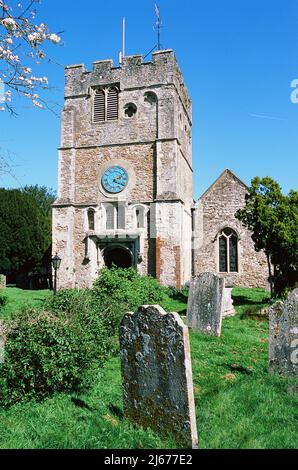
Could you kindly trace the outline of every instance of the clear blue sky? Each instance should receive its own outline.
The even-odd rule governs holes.
[[[164,25],[161,42],[163,47],[174,49],[193,103],[193,157],[195,192],[196,198],[211,184],[225,168],[229,168],[248,184],[253,176],[270,176],[279,182],[286,193],[292,188],[297,189],[298,161],[298,105],[290,102],[290,82],[298,77],[298,0],[159,0],[159,5]],[[156,42],[156,34],[153,30],[154,21],[154,0],[136,0],[107,2],[96,0],[77,2],[70,0],[43,0],[39,10],[39,18],[47,23],[53,32],[63,31],[64,47],[50,47],[50,56],[56,64],[45,65],[40,72],[47,75],[54,89],[50,95],[50,100],[63,104],[64,65],[83,62],[90,69],[93,61],[112,57],[117,64],[121,45],[121,30],[122,16],[126,16],[127,26],[127,55],[136,53],[147,54]],[[28,103],[23,101],[18,107],[19,116],[16,120],[0,112],[0,147],[8,149],[15,166],[15,172],[18,182],[6,176],[0,178],[0,186],[14,187],[27,184],[38,184],[56,188],[57,174],[57,151],[60,135],[60,120],[49,112],[31,109]]]

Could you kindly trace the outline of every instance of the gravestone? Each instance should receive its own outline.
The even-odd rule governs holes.
[[[6,288],[6,276],[2,274],[0,274],[0,289],[2,289]]]
[[[235,315],[235,309],[233,304],[232,293],[232,288],[228,287],[224,287],[223,293],[222,308],[222,318],[230,317]]]
[[[193,388],[191,362],[188,329],[177,313],[166,313],[159,305],[155,306],[141,306],[136,313],[129,313],[124,316],[120,328],[120,349],[124,407],[125,417],[131,421],[143,427],[149,427],[161,434],[172,433],[180,443],[187,447],[197,448],[197,437]]]
[[[187,311],[187,322],[189,327],[196,331],[200,331],[215,336],[220,336],[221,332],[223,296],[224,284],[225,283],[224,279],[219,277],[212,273],[201,273],[191,281],[189,295]]]
[[[0,366],[3,362],[4,364],[4,355],[5,345],[6,339],[7,329],[3,320],[0,320]]]
[[[288,298],[285,302],[279,301],[272,305],[269,311],[269,370],[274,373],[278,373],[282,375],[289,375],[298,377],[298,289],[294,289],[288,296]]]

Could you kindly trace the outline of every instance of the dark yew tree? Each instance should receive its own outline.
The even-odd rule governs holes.
[[[51,225],[49,215],[46,214],[38,204],[32,195],[20,190],[12,190],[0,189],[0,272],[6,274],[14,274],[22,272],[27,272],[37,267],[51,243]]]
[[[246,203],[245,207],[237,211],[236,216],[243,224],[247,228],[253,232],[252,237],[257,251],[264,250],[268,260],[269,276],[272,296],[278,296],[287,288],[294,287],[298,281],[298,192],[293,190],[286,197],[282,192],[278,183],[272,179],[268,177],[262,179],[255,177],[251,183],[250,191],[246,198]]]

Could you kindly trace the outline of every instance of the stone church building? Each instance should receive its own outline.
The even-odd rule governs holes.
[[[154,52],[151,62],[143,62],[142,56],[125,57],[120,67],[114,67],[111,60],[94,62],[92,71],[86,71],[83,65],[66,66],[65,102],[62,114],[61,145],[59,149],[58,197],[53,206],[53,254],[57,253],[62,260],[58,275],[58,287],[90,287],[102,266],[135,267],[140,273],[155,276],[164,284],[179,287],[189,281],[193,275],[203,271],[217,272],[226,277],[229,285],[265,287],[267,283],[267,266],[264,254],[255,252],[250,234],[234,216],[236,210],[244,204],[247,187],[231,171],[226,170],[197,203],[193,200],[193,180],[191,135],[192,127],[192,110],[189,96],[172,49]]]

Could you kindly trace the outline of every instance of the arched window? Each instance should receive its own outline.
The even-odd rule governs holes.
[[[145,228],[145,224],[144,209],[143,207],[138,206],[135,211],[136,221],[136,227],[139,228]]]
[[[157,97],[155,93],[151,92],[146,92],[144,95],[144,101],[145,105],[149,107],[155,105],[156,105],[157,101]]]
[[[107,95],[107,120],[117,120],[118,118],[118,91],[116,87],[113,87],[108,90]]]
[[[101,88],[96,89],[94,93],[93,106],[93,122],[103,122],[118,119],[118,89],[115,85],[111,87]]]
[[[105,99],[105,94],[104,90],[98,88],[95,92],[94,98],[93,115],[93,121],[96,122],[104,122],[106,118]]]
[[[238,272],[238,238],[236,232],[230,228],[225,228],[220,232],[218,236],[219,250],[219,272]]]
[[[91,230],[95,230],[95,213],[94,209],[88,209],[87,213],[88,219],[88,229]]]

